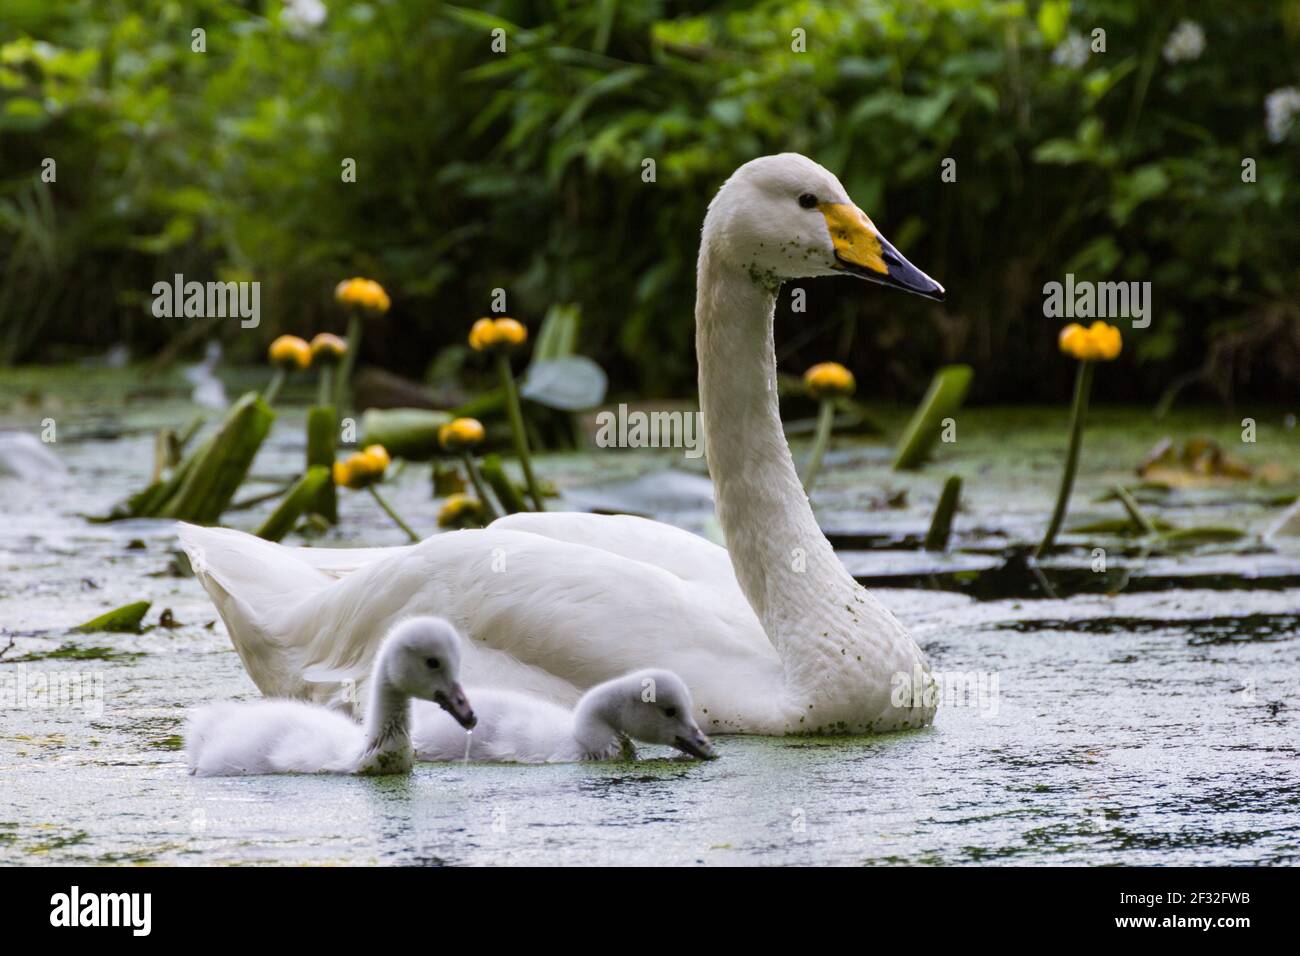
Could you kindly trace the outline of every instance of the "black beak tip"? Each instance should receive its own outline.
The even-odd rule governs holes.
[[[928,299],[939,302],[945,301],[946,293],[944,287],[900,258],[890,263],[888,271],[883,274],[837,257],[834,267],[838,270],[865,280],[897,289]]]
[[[699,740],[680,737],[675,738],[675,744],[678,749],[692,756],[702,760],[709,760],[716,759],[718,755],[712,745],[707,739]]]
[[[434,702],[457,721],[465,729],[472,729],[477,723],[477,718],[463,694],[458,693],[451,697],[444,693],[440,692],[433,697]]]

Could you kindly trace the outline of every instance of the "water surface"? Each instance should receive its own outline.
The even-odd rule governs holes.
[[[71,472],[62,482],[4,482],[0,554],[0,680],[74,674],[103,689],[102,707],[10,707],[0,711],[0,863],[607,863],[611,864],[890,863],[1294,863],[1300,861],[1300,764],[1296,761],[1300,628],[1300,556],[1246,541],[1237,546],[1145,559],[1113,540],[1111,565],[1164,584],[1130,589],[1119,577],[1080,590],[1064,572],[1089,566],[1091,541],[1055,561],[1061,593],[972,594],[962,583],[1004,563],[999,548],[1032,535],[1050,505],[1060,427],[1055,410],[1027,414],[1014,430],[1015,454],[998,457],[1006,422],[965,412],[964,442],[919,476],[899,478],[885,470],[886,450],[862,441],[834,451],[817,502],[824,524],[841,535],[844,560],[911,627],[938,671],[983,682],[983,698],[945,703],[934,728],[881,738],[718,738],[721,760],[702,765],[650,748],[638,764],[527,767],[420,764],[409,780],[291,777],[197,779],[186,775],[179,735],[186,708],[213,701],[257,697],[201,587],[174,567],[174,540],[167,522],[86,523],[142,481],[152,453],[151,425],[183,422],[187,408],[152,398],[60,419],[69,437],[55,446]],[[1183,521],[1232,520],[1256,535],[1277,512],[1278,489],[1253,486],[1183,492],[1158,512]],[[564,486],[594,494],[673,463],[667,456],[612,452],[547,460],[541,470]],[[1102,414],[1076,504],[1079,520],[1114,515],[1114,506],[1091,500],[1113,475],[1122,480],[1148,432],[1111,437]],[[946,473],[966,473],[969,503],[958,524],[959,556],[938,558],[911,550]],[[132,635],[73,635],[68,628],[115,605],[151,599],[150,626],[167,607],[178,626]],[[343,526],[324,543],[374,545],[402,541],[366,496],[343,494]],[[711,534],[706,488],[688,474],[648,507],[669,520]],[[300,417],[291,410],[256,464],[262,478],[286,478],[302,456]],[[411,524],[431,530],[436,509],[424,467],[408,466],[397,478],[392,496]],[[1295,438],[1264,429],[1266,443],[1249,453],[1295,463]],[[89,427],[104,417],[140,430],[113,439]],[[3,419],[22,426],[47,410],[14,404]],[[231,524],[253,528],[265,510],[232,515]],[[872,508],[904,486],[909,496],[901,506]]]

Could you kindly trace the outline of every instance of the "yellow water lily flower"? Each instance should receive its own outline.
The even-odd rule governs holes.
[[[464,451],[474,448],[484,440],[485,430],[481,422],[473,418],[461,417],[439,427],[438,436],[440,445],[446,450],[455,452]]]
[[[847,368],[837,362],[822,362],[811,367],[805,372],[803,381],[811,396],[818,399],[852,395],[856,388],[855,378]]]
[[[350,489],[357,490],[382,480],[391,459],[385,448],[380,445],[371,445],[362,451],[353,453],[345,459],[336,461],[333,468],[333,476],[336,484]]]
[[[439,512],[437,522],[440,528],[458,528],[482,526],[484,514],[482,503],[477,499],[467,494],[455,494],[448,497]]]
[[[1059,334],[1058,344],[1062,352],[1082,361],[1112,361],[1120,354],[1122,347],[1121,335],[1118,328],[1101,321],[1095,321],[1088,329],[1077,323],[1072,323],[1064,327]]]
[[[527,329],[518,321],[508,317],[494,319],[485,317],[478,320],[473,324],[469,336],[469,344],[475,351],[509,351],[525,343],[528,336]]]
[[[289,335],[281,335],[272,342],[268,349],[268,357],[271,363],[277,367],[290,370],[301,370],[309,367],[312,359],[312,350],[310,345],[303,339],[297,336]]]
[[[366,461],[376,477],[382,477],[391,463],[391,457],[384,446],[377,444],[373,444],[366,447],[361,454]]]
[[[356,277],[344,280],[335,287],[335,298],[340,304],[376,315],[385,313],[389,310],[391,303],[388,295],[382,286],[374,280]]]
[[[1069,440],[1056,502],[1045,533],[1034,553],[1035,561],[1050,553],[1065,518],[1078,465],[1083,430],[1096,362],[1114,360],[1120,353],[1122,346],[1121,336],[1118,328],[1096,320],[1088,329],[1077,323],[1070,323],[1059,332],[1058,343],[1061,351],[1079,360],[1069,426]]]
[[[324,364],[337,364],[347,352],[347,342],[339,336],[323,332],[316,335],[311,341],[310,345],[312,360]]]
[[[336,460],[333,465],[332,471],[334,483],[338,486],[352,488],[358,487],[353,483],[352,468],[352,461],[350,458],[346,460]]]

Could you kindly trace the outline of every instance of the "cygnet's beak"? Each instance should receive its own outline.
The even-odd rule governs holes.
[[[718,755],[709,738],[698,728],[694,729],[686,735],[679,735],[675,737],[673,743],[676,748],[699,759],[715,759]]]
[[[440,692],[434,698],[435,702],[447,712],[465,729],[471,729],[477,724],[477,719],[463,690],[457,683],[453,688],[450,695]]]

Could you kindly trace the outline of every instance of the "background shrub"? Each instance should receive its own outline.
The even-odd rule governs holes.
[[[345,274],[374,275],[395,299],[383,333],[366,336],[366,359],[418,376],[440,347],[460,340],[496,286],[509,290],[511,313],[533,324],[554,301],[582,305],[585,349],[608,367],[617,390],[680,395],[693,389],[693,283],[700,222],[709,197],[737,164],[763,153],[797,149],[830,167],[898,248],[950,289],[944,308],[843,280],[808,282],[809,312],[778,315],[778,342],[789,371],[831,357],[850,363],[875,397],[915,397],[938,363],[964,359],[977,366],[975,396],[990,400],[1057,399],[1068,391],[1072,366],[1054,359],[1056,323],[1042,317],[1042,283],[1063,278],[1151,280],[1155,321],[1127,338],[1124,375],[1109,376],[1107,398],[1148,399],[1183,380],[1200,396],[1294,399],[1300,371],[1297,241],[1300,114],[1288,132],[1276,107],[1271,138],[1265,97],[1299,82],[1300,2],[1146,3],[1115,0],[696,3],[603,0],[590,3],[492,2],[474,9],[418,0],[328,1],[324,24],[294,29],[279,0],[7,0],[0,30],[0,362],[53,359],[126,340],[137,353],[193,349],[209,334],[250,358],[278,333],[340,328],[331,288]],[[260,279],[264,322],[255,333],[151,316],[151,285],[180,271],[189,279]],[[1165,52],[1171,32],[1186,19],[1204,29],[1203,50]],[[56,184],[38,181],[43,158],[58,160]],[[508,53],[492,54],[490,30],[506,29]],[[1106,53],[1087,52],[1093,29],[1106,30]],[[944,157],[957,160],[957,183],[939,181]],[[357,160],[357,183],[340,182],[344,157]],[[1242,158],[1257,160],[1258,182],[1242,183]],[[190,52],[193,28],[206,30],[207,53]],[[807,53],[791,52],[793,29],[806,30]],[[657,182],[642,182],[642,159],[655,159]]]

